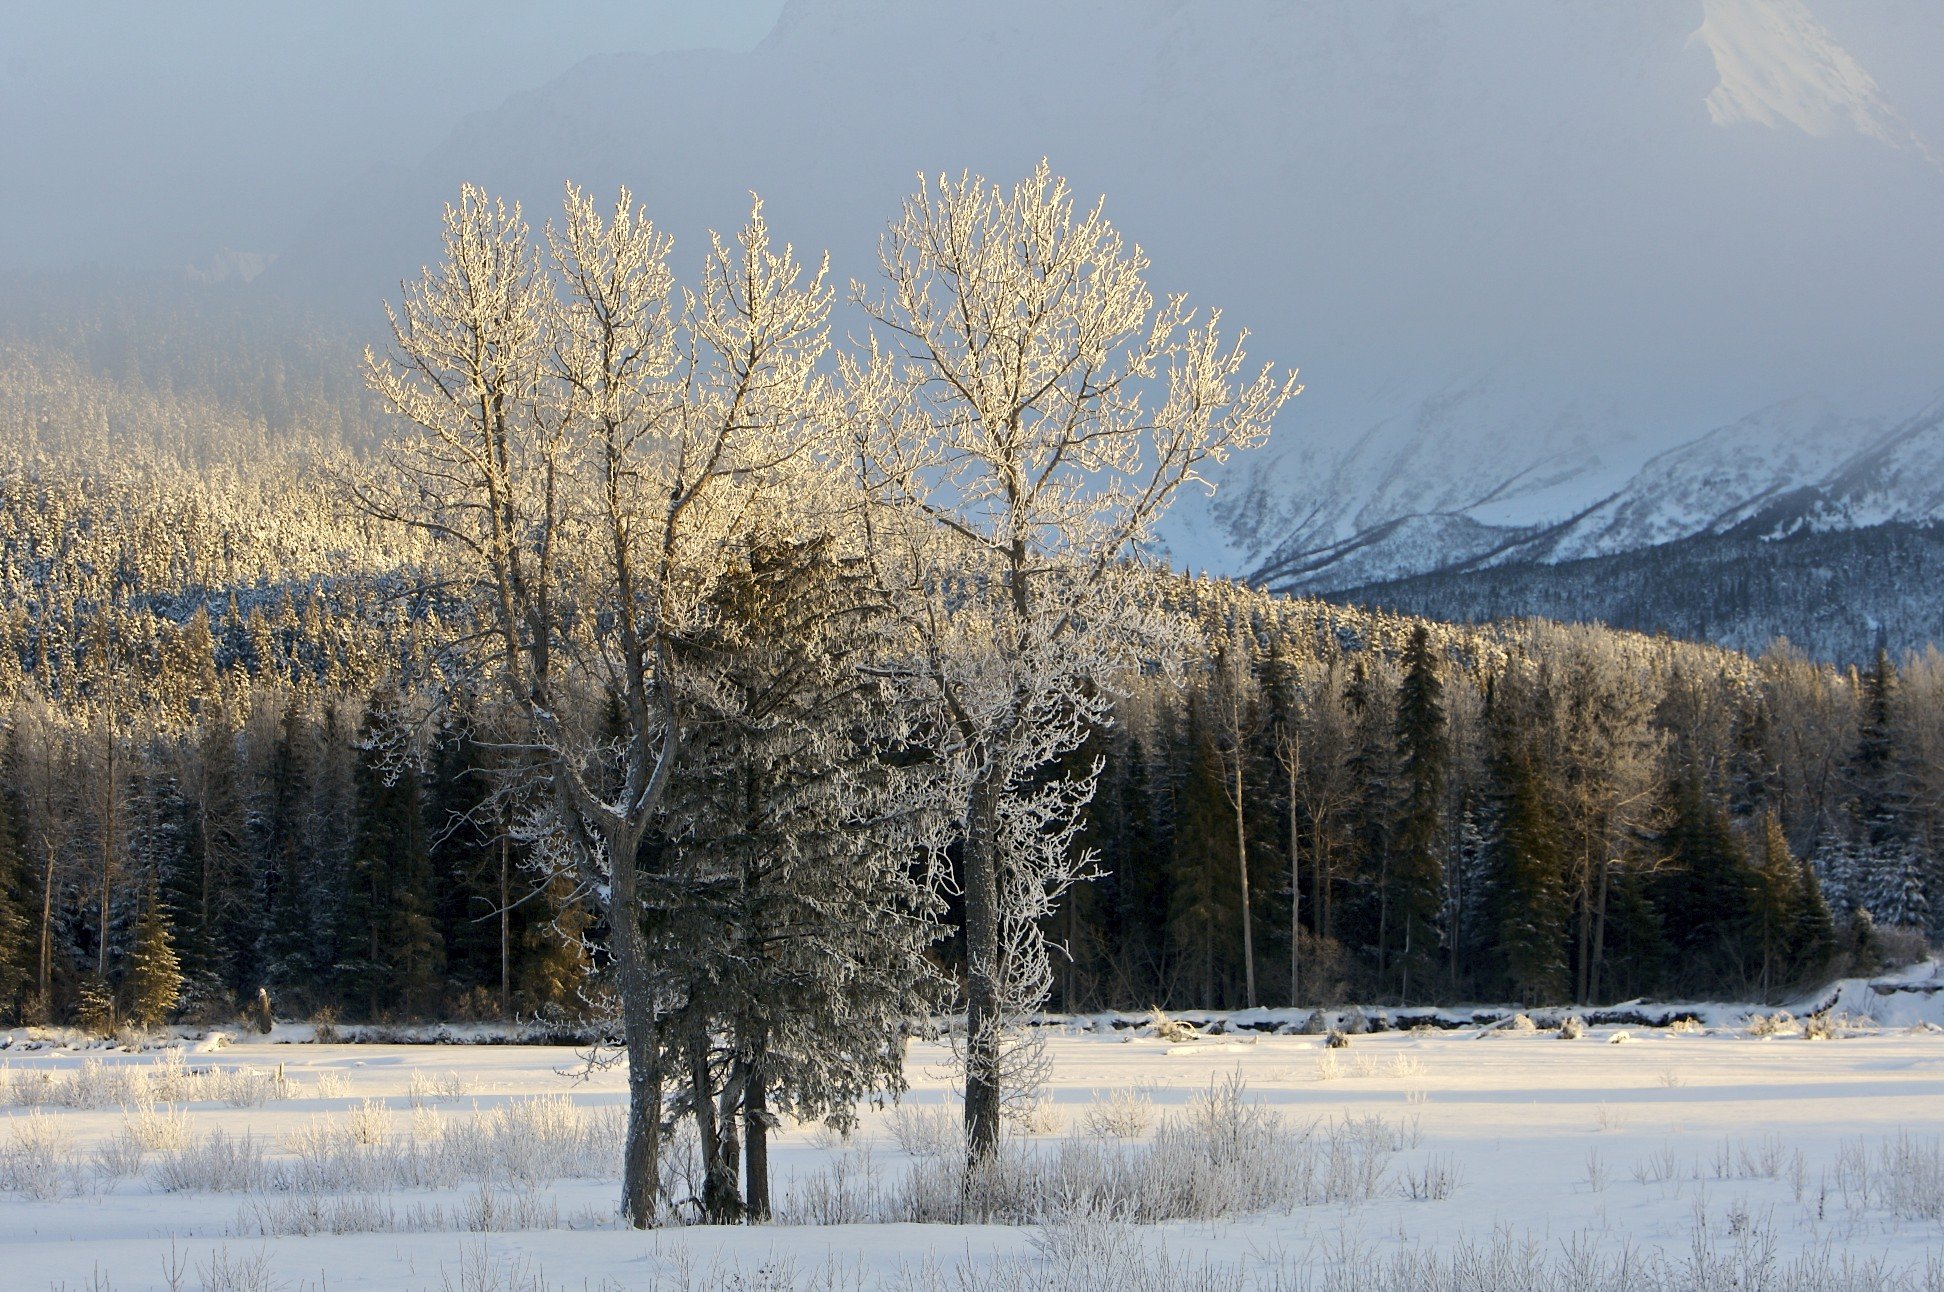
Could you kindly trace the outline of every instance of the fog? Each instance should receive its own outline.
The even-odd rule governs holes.
[[[562,181],[633,188],[691,266],[706,229],[733,227],[758,189],[779,235],[832,255],[838,280],[869,276],[876,236],[919,170],[1017,175],[1043,155],[1153,254],[1156,284],[1226,308],[1262,357],[1302,367],[1308,390],[1284,418],[1272,449],[1237,468],[1227,517],[1187,523],[1178,553],[1235,570],[1273,550],[1329,546],[1406,515],[1510,527],[1565,518],[1622,486],[1651,454],[1753,417],[1736,456],[1762,451],[1770,407],[1806,399],[1816,412],[1784,418],[1858,444],[1912,417],[1944,384],[1944,8],[1930,0],[1485,0],[1457,8],[1428,0],[1069,0],[997,0],[974,8],[880,0],[780,0],[709,6],[664,2],[549,9],[528,5],[169,6],[87,14],[16,7],[5,26],[1,139],[0,267],[54,269],[85,263],[251,276],[375,333],[381,299],[436,254],[437,210],[467,180],[524,201],[538,220],[557,207]],[[224,250],[275,254],[275,264],[213,261]]]
[[[403,4],[369,0],[308,4],[191,0],[167,4],[7,4],[0,18],[0,268],[52,270],[82,264],[174,271],[223,250],[282,253],[334,192],[415,160],[437,145],[462,118],[557,77],[593,53],[702,47],[749,48],[771,27],[782,0],[601,0],[564,6],[497,0],[416,0]]]

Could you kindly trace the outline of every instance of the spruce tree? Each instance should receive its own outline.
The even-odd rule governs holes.
[[[30,899],[30,880],[22,853],[19,827],[20,806],[11,777],[5,788],[0,790],[0,1013],[18,1019],[34,977],[30,916],[26,905]]]
[[[127,1017],[140,1026],[149,1027],[162,1023],[175,1008],[181,995],[183,976],[173,943],[166,911],[160,899],[159,889],[151,882],[142,915],[137,923],[124,986],[128,1002]]]
[[[1778,814],[1771,810],[1763,818],[1760,854],[1750,884],[1750,930],[1759,961],[1758,987],[1763,998],[1768,1000],[1787,977],[1804,914],[1799,905],[1802,898],[1799,863],[1791,856]]]
[[[1792,939],[1790,969],[1797,980],[1814,980],[1825,974],[1838,949],[1833,917],[1824,896],[1814,867],[1806,859],[1799,866],[1796,908],[1797,919]]]
[[[711,681],[694,699],[688,760],[670,787],[660,845],[666,895],[653,927],[662,963],[687,1001],[668,1025],[685,1079],[677,1105],[696,1120],[704,1167],[701,1204],[712,1221],[769,1214],[767,1136],[779,1112],[847,1121],[856,1102],[870,1093],[902,1091],[904,1037],[943,997],[944,984],[927,955],[938,915],[922,852],[940,826],[929,789],[939,770],[902,741],[868,739],[869,719],[888,699],[882,685],[863,671],[881,613],[855,571],[823,538],[756,542],[714,591],[710,629],[687,643],[690,664]],[[738,1131],[747,1153],[747,1202],[736,1199]]]
[[[361,727],[354,777],[356,820],[352,841],[350,891],[341,911],[340,968],[346,994],[374,1018],[396,1012],[420,1017],[437,1008],[444,954],[431,913],[430,873],[420,777],[413,752],[403,747],[402,736],[389,715],[395,699],[382,693],[371,700]]]
[[[1543,680],[1517,682],[1509,672],[1502,679],[1487,717],[1490,783],[1498,832],[1488,851],[1497,938],[1496,950],[1507,989],[1522,1004],[1562,1002],[1570,993],[1566,948],[1570,903],[1566,880],[1566,863],[1548,783],[1548,766],[1542,755],[1549,714]]]
[[[1398,694],[1395,734],[1399,761],[1400,791],[1394,851],[1389,877],[1392,938],[1400,1000],[1409,1003],[1414,984],[1421,989],[1433,981],[1441,932],[1441,913],[1444,902],[1444,860],[1447,847],[1446,785],[1450,755],[1438,662],[1426,625],[1418,624],[1403,655],[1404,675]]]

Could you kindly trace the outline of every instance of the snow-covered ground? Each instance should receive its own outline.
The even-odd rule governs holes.
[[[284,1044],[246,1036],[179,1055],[25,1048],[27,1032],[10,1036],[0,1143],[0,1287],[836,1287],[1439,1287],[1564,1284],[1575,1270],[1606,1270],[1580,1287],[1717,1286],[1765,1269],[1770,1287],[1944,1287],[1944,1030],[1944,982],[1932,964],[1903,975],[1895,992],[1846,983],[1836,1007],[1851,1023],[1835,1040],[1809,1041],[1792,1021],[1767,1036],[1746,1008],[1710,1007],[1681,1029],[1596,1024],[1575,1041],[1524,1023],[1362,1034],[1334,1051],[1317,1035],[1241,1032],[1183,1041],[1112,1025],[1050,1029],[1051,1082],[1012,1151],[1061,1168],[1039,1225],[809,1224],[806,1219],[893,1214],[950,1173],[951,1081],[943,1046],[913,1046],[910,1093],[900,1109],[866,1109],[848,1143],[815,1126],[783,1131],[773,1153],[782,1224],[628,1232],[611,1221],[623,1080],[612,1070],[582,1080],[573,1049],[537,1046]],[[1084,1182],[1138,1177],[1171,1119],[1211,1126],[1208,1095],[1240,1080],[1243,1100],[1281,1122],[1265,1154],[1241,1145],[1233,1171],[1278,1179],[1284,1201],[1267,1213],[1138,1225],[1086,1214]],[[1407,1280],[1442,1261],[1444,1282]],[[1195,1167],[1179,1156],[1159,1162],[1165,1173]],[[1638,1283],[1656,1265],[1672,1282]]]

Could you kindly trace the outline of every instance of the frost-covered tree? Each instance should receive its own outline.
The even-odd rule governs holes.
[[[881,650],[886,611],[855,557],[829,536],[779,536],[758,542],[715,585],[708,624],[681,646],[686,666],[708,681],[691,706],[687,753],[666,797],[667,844],[700,900],[672,916],[662,938],[671,964],[687,968],[686,1001],[673,1022],[685,1088],[678,1102],[698,1124],[704,1214],[717,1221],[769,1215],[768,1137],[778,1112],[849,1125],[856,1102],[867,1095],[903,1091],[905,1038],[943,1002],[943,980],[927,952],[937,936],[937,893],[927,879],[944,821],[936,767],[899,727],[886,683],[868,666]],[[741,1202],[735,1191],[737,1132],[748,1166]]]
[[[662,1090],[657,984],[642,919],[660,898],[644,844],[682,750],[686,686],[673,657],[749,518],[802,505],[803,481],[791,464],[816,457],[827,425],[819,396],[830,292],[787,249],[772,246],[759,204],[734,242],[712,239],[700,284],[676,299],[667,239],[623,192],[611,214],[571,187],[560,226],[549,228],[543,253],[520,213],[469,187],[445,214],[442,263],[405,287],[387,357],[368,356],[370,385],[409,428],[360,489],[367,510],[421,529],[435,540],[469,616],[459,630],[483,689],[505,703],[524,749],[531,809],[521,820],[537,861],[573,871],[582,893],[604,913],[631,1088],[621,1210],[637,1226],[655,1219]]]
[[[1202,483],[1204,466],[1263,438],[1278,407],[1297,389],[1292,376],[1244,375],[1242,350],[1223,344],[1216,314],[1197,322],[1181,296],[1158,301],[1144,280],[1149,260],[1108,223],[1099,204],[1077,211],[1068,186],[1043,163],[1010,191],[971,174],[922,182],[879,243],[880,288],[854,285],[854,296],[880,326],[869,361],[846,364],[867,484],[886,506],[876,530],[879,567],[911,618],[910,682],[935,709],[940,751],[960,770],[966,970],[965,1116],[970,1156],[984,1161],[998,1144],[1007,1039],[1021,1013],[1042,1002],[1052,977],[1040,922],[1092,862],[1070,848],[1096,773],[1044,774],[1108,716],[1111,695],[1124,671],[1167,650],[1146,586],[1125,569],[1181,487]]]

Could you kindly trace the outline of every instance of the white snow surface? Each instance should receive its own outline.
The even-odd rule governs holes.
[[[1909,1270],[1939,1252],[1941,1225],[1836,1191],[1843,1156],[1897,1142],[1935,1154],[1944,1074],[1944,980],[1935,961],[1880,981],[1846,981],[1794,1004],[1796,1016],[1832,1006],[1846,1024],[1839,1040],[1806,1041],[1792,1023],[1763,1036],[1748,1005],[1638,1006],[1638,1013],[1699,1018],[1701,1031],[1597,1023],[1572,1042],[1551,1031],[1565,1011],[1533,1011],[1532,1026],[1485,1026],[1507,1010],[1440,1011],[1457,1028],[1361,1034],[1334,1052],[1318,1036],[1249,1031],[1294,1022],[1307,1010],[1195,1017],[1225,1033],[1189,1041],[1159,1039],[1129,1016],[1072,1019],[1050,1029],[1052,1070],[1039,1123],[1022,1145],[1047,1152],[1061,1136],[1079,1136],[1089,1107],[1115,1092],[1141,1092],[1163,1116],[1233,1075],[1246,1082],[1246,1096],[1296,1124],[1376,1116],[1396,1135],[1382,1186],[1370,1201],[1125,1230],[1117,1240],[1225,1271],[1235,1286],[1281,1261],[1314,1274],[1345,1258],[1363,1261],[1493,1241],[1684,1255],[1704,1225],[1708,1242],[1732,1245],[1749,1227],[1784,1260],[1831,1250]],[[150,1176],[101,1173],[75,1196],[41,1199],[0,1192],[0,1241],[6,1286],[160,1288],[172,1264],[195,1287],[220,1265],[258,1270],[275,1286],[344,1289],[478,1286],[807,1288],[816,1274],[841,1270],[845,1287],[903,1287],[910,1270],[1019,1260],[1031,1271],[1058,1259],[1057,1245],[1037,1228],[900,1224],[667,1229],[639,1234],[613,1225],[613,1176],[542,1182],[537,1197],[554,1209],[547,1224],[493,1221],[486,1232],[348,1233],[263,1238],[250,1228],[251,1206],[279,1200],[193,1190],[163,1193]],[[288,1097],[246,1108],[205,1101],[184,1106],[192,1139],[217,1128],[287,1158],[307,1124],[359,1122],[395,1142],[435,1136],[529,1095],[563,1096],[585,1111],[618,1110],[626,1096],[620,1071],[578,1079],[576,1051],[535,1045],[292,1045],[307,1029],[281,1028],[269,1038],[243,1034],[191,1066],[283,1073]],[[866,1108],[849,1144],[809,1126],[782,1130],[773,1152],[779,1198],[836,1168],[885,1180],[936,1168],[899,1148],[896,1112]],[[0,1115],[8,1162],[23,1136],[55,1132],[83,1164],[140,1110],[18,1106]],[[158,1055],[63,1049],[45,1033],[8,1035],[8,1088],[158,1062]],[[914,1044],[905,1107],[956,1116],[944,1047]],[[481,1193],[472,1185],[374,1194],[401,1216],[414,1207],[463,1213]],[[1457,1182],[1444,1199],[1411,1198],[1406,1183],[1436,1165]]]

